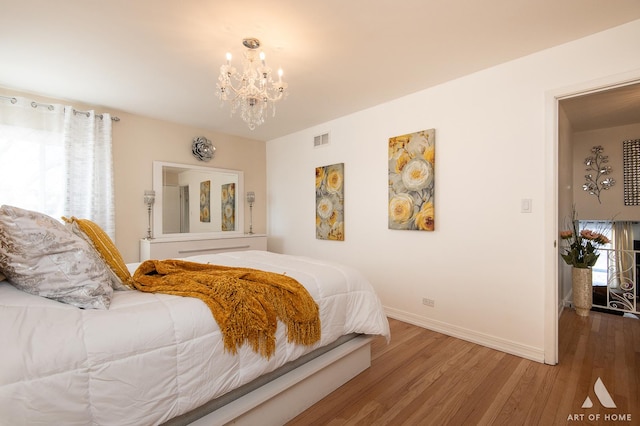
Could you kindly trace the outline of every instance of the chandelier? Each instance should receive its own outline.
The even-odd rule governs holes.
[[[286,95],[287,83],[282,82],[282,69],[278,69],[278,80],[273,82],[271,69],[266,65],[264,52],[257,52],[261,42],[255,38],[243,38],[243,44],[247,49],[243,55],[243,71],[239,72],[231,64],[232,57],[230,53],[226,53],[226,63],[220,67],[216,94],[221,101],[230,101],[232,115],[239,110],[242,118],[247,124],[251,130],[264,123],[265,116],[269,111],[275,117],[275,103]]]

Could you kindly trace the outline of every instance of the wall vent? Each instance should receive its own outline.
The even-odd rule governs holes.
[[[314,147],[318,147],[323,146],[329,144],[329,133],[325,133],[314,137]]]

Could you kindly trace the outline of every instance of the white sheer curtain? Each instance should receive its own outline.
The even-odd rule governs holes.
[[[96,116],[95,111],[83,112],[77,112],[68,106],[65,110],[64,131],[64,140],[66,171],[66,187],[65,210],[67,215],[73,215],[80,218],[89,218],[101,226],[106,233],[114,239],[115,223],[112,153],[111,118],[109,114],[102,114],[101,118]]]
[[[87,113],[74,111],[70,106],[42,104],[20,97],[7,98],[3,96],[0,100],[0,195],[0,203],[42,212],[57,218],[65,215],[91,219],[97,223],[114,239],[115,233],[113,175],[111,144],[111,120],[109,114],[103,114],[102,120],[92,111]]]
[[[613,224],[613,239],[615,247],[615,263],[617,279],[615,285],[616,288],[623,284],[627,286],[633,283],[633,262],[634,258],[633,247],[633,235],[632,222],[626,221],[615,221]]]

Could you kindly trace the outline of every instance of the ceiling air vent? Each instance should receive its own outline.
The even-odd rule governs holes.
[[[314,147],[318,147],[323,146],[329,144],[329,133],[325,133],[314,137]]]

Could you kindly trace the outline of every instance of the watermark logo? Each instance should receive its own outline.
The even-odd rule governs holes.
[[[594,385],[594,391],[598,399],[602,405],[606,408],[617,408],[613,400],[605,386],[600,377],[599,376]],[[587,396],[581,408],[593,408],[593,403],[589,397]]]
[[[596,421],[603,420],[609,422],[632,422],[632,417],[631,413],[617,413],[606,413],[601,415],[600,413],[577,413],[569,414],[567,421],[583,421],[587,420],[592,421]],[[618,408],[617,407],[610,394],[600,377],[599,376],[594,384],[594,388],[595,395],[599,403],[604,407],[610,409]],[[586,409],[593,408],[594,404],[590,397],[587,395],[581,407],[581,408]]]

